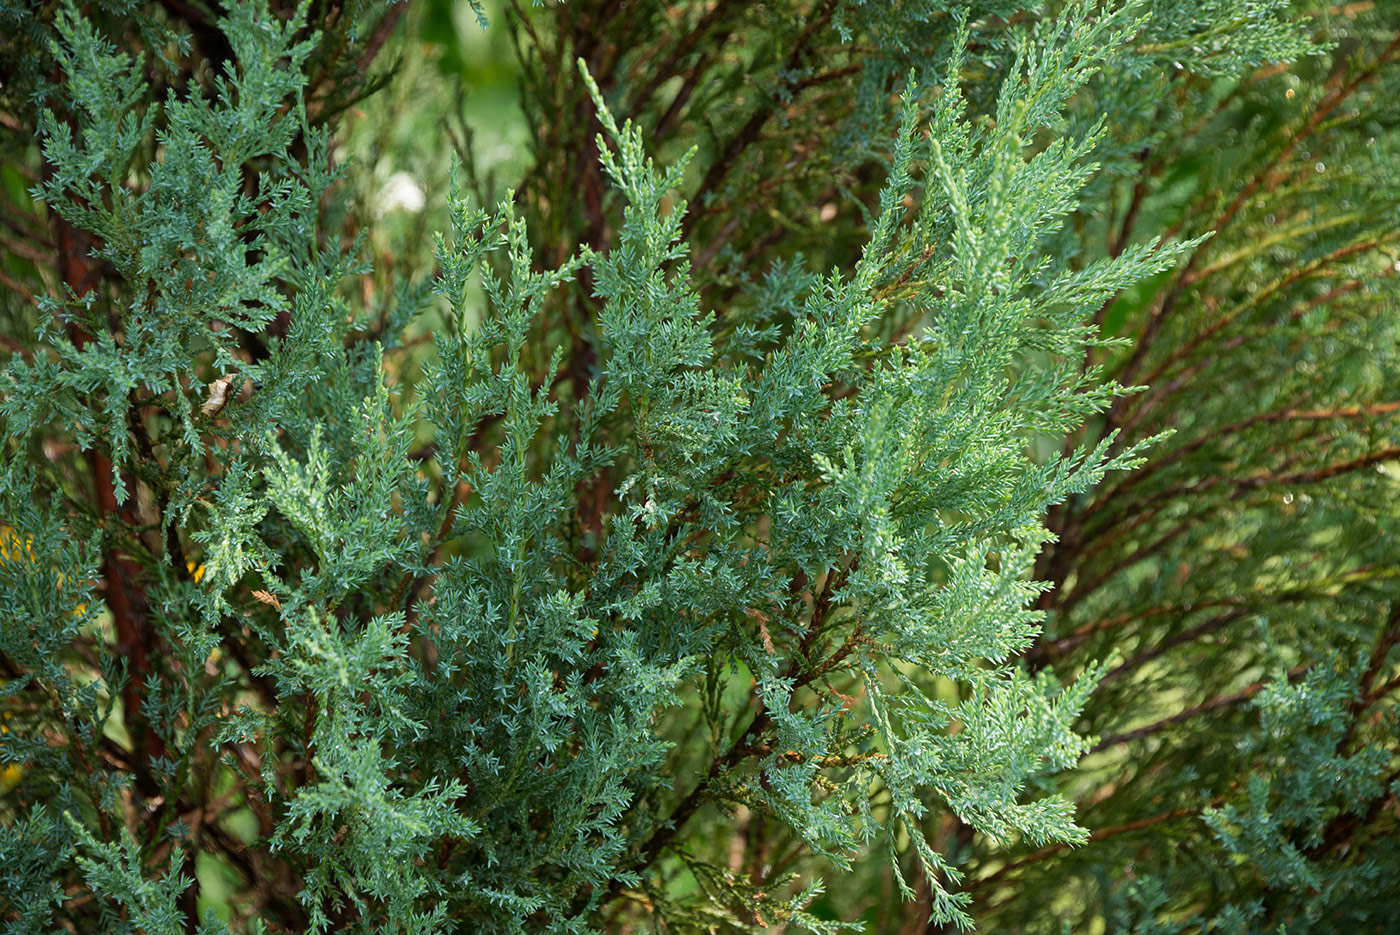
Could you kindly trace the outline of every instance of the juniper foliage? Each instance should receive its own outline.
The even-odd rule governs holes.
[[[1338,110],[1389,61],[1394,44],[1279,123],[1245,122],[1254,150],[1215,151],[1234,116],[1329,47],[1282,2],[685,4],[513,6],[489,25],[514,37],[534,160],[511,191],[484,174],[465,135],[431,264],[369,262],[336,134],[350,107],[383,82],[363,75],[404,9],[248,2],[214,16],[187,4],[8,7],[9,122],[11,200],[6,273],[0,645],[5,712],[4,907],[9,931],[599,931],[651,920],[679,931],[838,930],[863,912],[849,895],[884,879],[919,926],[1069,918],[1034,894],[1063,886],[1100,895],[1081,915],[1135,926],[1297,924],[1295,916],[1383,898],[1385,852],[1333,861],[1300,850],[1379,836],[1393,779],[1385,723],[1360,720],[1389,690],[1390,646],[1366,605],[1314,636],[1274,556],[1306,552],[1313,598],[1390,577],[1393,560],[1337,546],[1348,522],[1384,522],[1389,487],[1344,485],[1390,455],[1370,441],[1390,383],[1366,352],[1384,333],[1367,277],[1392,240],[1376,223],[1385,120]],[[1211,664],[1250,679],[1259,722],[1226,758],[1186,745],[1077,765],[1125,709],[1167,705],[1220,679],[1146,668],[1161,652],[1248,618],[1265,650],[1228,643]],[[1252,446],[1225,421],[1237,399],[1293,414],[1302,379],[1258,391],[1233,339],[1283,316],[1269,340],[1316,365],[1355,364],[1315,397],[1352,405],[1360,433],[1297,451],[1293,438]],[[1170,807],[1200,817],[1191,844],[1237,857],[1236,896],[1207,875],[1169,873],[1170,860],[1123,886],[1124,854],[1089,837],[1101,813],[1128,825]],[[1301,481],[1298,456],[1344,486],[1296,534],[1265,493]],[[1302,135],[1334,140],[1341,191],[1311,211],[1312,177],[1288,175]],[[1181,562],[1219,556],[1177,611],[1144,610],[1174,575]],[[1325,273],[1363,281],[1290,318],[1298,289],[1321,289]],[[1161,403],[1209,377],[1220,409]],[[1100,641],[1114,612],[1163,628]],[[1210,446],[1225,437],[1265,461],[1257,475]],[[1381,127],[1374,157],[1346,145],[1347,126]],[[1180,172],[1221,179],[1181,210]],[[1217,499],[1235,476],[1260,495],[1248,509]],[[1104,213],[1127,189],[1125,215],[1103,250]],[[1294,609],[1265,625],[1252,593]],[[1250,608],[1214,628],[1190,615]],[[1115,751],[1145,734],[1118,733],[1096,743]],[[1153,547],[1154,522],[1186,528]]]
[[[1116,653],[1082,725],[1100,737],[1070,784],[1099,840],[1079,851],[1029,852],[1011,864],[976,845],[968,856],[986,878],[979,892],[987,925],[1083,926],[1100,917],[1116,932],[1395,931],[1396,924],[1397,673],[1396,404],[1397,191],[1395,184],[1397,12],[1380,4],[1313,27],[1333,46],[1286,69],[1237,74],[1228,85],[1175,75],[1169,84],[1171,125],[1155,119],[1128,135],[1135,159],[1115,185],[1116,218],[1085,219],[1086,242],[1110,253],[1169,224],[1183,235],[1214,231],[1180,268],[1104,313],[1134,336],[1131,350],[1108,362],[1110,375],[1149,389],[1118,401],[1086,431],[1088,440],[1116,430],[1123,445],[1170,430],[1145,467],[1051,511],[1058,542],[1041,556],[1036,573],[1056,585],[1039,600],[1055,624],[1027,656],[1028,667],[1069,673]],[[1052,907],[1031,907],[1026,895],[1071,881],[1077,896]],[[1102,92],[1106,104],[1144,93],[1125,80]]]

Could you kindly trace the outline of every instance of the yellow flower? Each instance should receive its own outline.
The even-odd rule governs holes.
[[[11,527],[0,523],[0,561],[8,562],[24,556],[33,561],[32,539],[27,538],[21,547],[18,537]]]
[[[27,537],[21,546],[19,538],[12,527],[0,523],[0,562],[17,561],[22,558],[35,562],[32,537]],[[86,610],[86,604],[79,604],[74,608],[73,615],[82,616]],[[57,583],[61,587],[66,579],[60,573],[57,577]]]
[[[27,537],[22,547],[18,536],[10,526],[0,523],[0,561],[11,561],[23,557],[33,561],[35,558],[32,545],[32,538]],[[195,583],[199,583],[204,575],[206,567],[191,560],[186,560],[186,567]],[[85,608],[82,604],[75,611],[76,615],[83,613]],[[63,579],[60,574],[58,583],[62,584]]]
[[[26,558],[33,561],[32,540],[26,540],[22,545],[13,530],[9,525],[0,524],[0,562],[8,562]],[[8,793],[20,783],[25,773],[24,766],[17,764],[5,764],[0,770],[0,795]],[[7,711],[0,722],[0,733],[10,733],[7,723],[11,716]]]
[[[24,561],[35,562],[32,538],[26,537],[22,543],[13,528],[5,524],[0,524],[0,562]],[[0,766],[0,795],[7,794],[19,785],[25,775],[25,766],[11,763]],[[205,566],[190,560],[185,563],[194,582],[200,582],[205,572]],[[9,729],[4,722],[10,719],[8,711],[0,722],[0,733],[9,733]],[[73,615],[80,616],[86,612],[86,606],[80,604],[74,608]],[[60,574],[58,579],[60,586],[64,579]]]
[[[6,764],[0,771],[0,795],[6,794],[19,785],[25,774],[24,768],[16,764]]]
[[[25,775],[25,770],[23,766],[18,764],[7,764],[0,768],[0,795],[8,793],[18,785]],[[9,733],[9,729],[6,723],[11,717],[7,711],[0,722],[0,733]],[[4,556],[8,560],[8,555]]]

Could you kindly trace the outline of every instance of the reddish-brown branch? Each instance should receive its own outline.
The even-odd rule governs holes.
[[[634,863],[638,867],[648,867],[674,839],[677,834],[705,802],[706,795],[715,780],[754,752],[756,748],[749,743],[751,739],[762,735],[771,723],[771,716],[760,698],[758,709],[744,732],[722,757],[715,758],[706,774],[678,805],[667,819],[642,846]],[[609,898],[615,895],[622,884],[615,881],[609,890]]]
[[[1396,804],[1398,796],[1393,791],[1374,799],[1364,815],[1359,815],[1349,811],[1343,813],[1332,820],[1324,832],[1321,844],[1305,852],[1312,858],[1336,849],[1345,843],[1353,839],[1357,832],[1369,825],[1377,819],[1383,810]],[[1394,770],[1382,779],[1378,786],[1383,789],[1389,789],[1400,776],[1400,770]]]
[[[1117,628],[1133,622],[1171,614],[1183,614],[1192,609],[1205,609],[1221,606],[1230,606],[1243,603],[1242,599],[1220,599],[1196,604],[1190,608],[1180,605],[1160,606],[1124,614],[1105,620],[1083,625],[1061,637],[1040,643],[1027,652],[1024,657],[1029,670],[1033,673],[1078,646],[1093,635]]]
[[[737,164],[738,158],[759,139],[763,129],[777,111],[779,99],[775,89],[724,146],[706,172],[691,199],[694,204],[701,204],[705,196],[715,191]],[[829,23],[838,5],[833,0],[823,0],[810,19],[806,27],[794,45],[784,65],[783,71],[789,73],[797,72],[811,51],[810,45],[819,32]],[[685,232],[687,236],[695,220],[701,216],[699,211],[686,217]]]
[[[121,556],[116,539],[120,532],[120,513],[112,479],[112,464],[105,455],[94,449],[88,453],[98,512],[108,520],[103,565],[105,602],[113,617],[117,653],[128,661],[127,680],[123,691],[124,717],[128,730],[142,752],[151,757],[164,755],[163,745],[143,716],[144,682],[150,670],[144,600],[137,579],[140,568]]]
[[[1365,705],[1369,707],[1386,695],[1400,688],[1400,674],[1371,690],[1365,697]]]
[[[1091,748],[1090,753],[1095,753],[1149,736],[1166,728],[1223,708],[1232,707],[1252,698],[1270,684],[1272,680],[1259,680],[1238,691],[1220,695],[1170,716],[1123,733],[1105,737]],[[1289,682],[1296,681],[1312,667],[1310,663],[1297,666],[1288,672]]]
[[[1117,484],[1098,496],[1082,513],[1086,519],[1110,503],[1122,503],[1125,494],[1162,470],[1180,461],[1215,440],[1236,435],[1255,426],[1285,422],[1307,422],[1362,418],[1371,419],[1400,412],[1400,401],[1374,404],[1322,409],[1286,408],[1258,414],[1217,428],[1161,456],[1153,459],[1145,466],[1131,473]],[[1173,491],[1155,493],[1136,507],[1159,502],[1166,495],[1176,496]]]
[[[1176,820],[1199,815],[1208,807],[1214,807],[1224,800],[1216,798],[1206,806],[1173,809],[1153,816],[1100,829],[1088,835],[1088,843],[1096,842],[1143,830]],[[1060,852],[1071,846],[1066,842],[1047,846],[1009,862],[987,876],[972,882],[968,888],[971,892],[977,892],[994,883],[1007,874],[1026,865],[1037,862]]]
[[[1346,753],[1351,744],[1362,716],[1374,699],[1372,695],[1374,684],[1392,650],[1400,639],[1400,602],[1397,602],[1383,625],[1348,712],[1348,723],[1343,735],[1338,741],[1336,749],[1339,754]]]
[[[1262,188],[1275,186],[1281,178],[1278,168],[1320,126],[1322,122],[1362,84],[1369,80],[1400,48],[1400,36],[1397,36],[1370,65],[1321,101],[1305,123],[1244,186],[1209,228],[1217,234],[1229,227],[1239,213]],[[1193,282],[1193,272],[1203,256],[1204,243],[1191,253],[1162,301],[1151,313],[1139,336],[1133,353],[1118,375],[1120,382],[1127,383],[1134,382],[1138,371],[1144,362],[1163,326]],[[1128,398],[1120,397],[1111,407],[1105,422],[1105,433],[1117,428]]]
[[[1232,482],[1237,489],[1236,496],[1242,491],[1267,486],[1286,486],[1315,483],[1400,458],[1400,445],[1394,445],[1348,461],[1336,463],[1319,468],[1279,475],[1264,473]]]
[[[1163,492],[1153,498],[1159,500],[1193,496],[1220,486],[1231,487],[1230,499],[1237,499],[1251,491],[1266,487],[1283,487],[1317,483],[1393,460],[1400,459],[1400,446],[1390,446],[1367,455],[1315,468],[1287,473],[1263,472],[1245,478],[1209,477],[1195,483]],[[1140,547],[1095,576],[1078,583],[1064,598],[1057,598],[1053,605],[1062,611],[1077,604],[1119,572],[1157,553],[1189,529],[1194,518],[1186,517],[1157,539]],[[1098,539],[1093,549],[1080,557],[1091,557],[1109,548],[1116,535]],[[1305,456],[1300,452],[1290,456],[1286,461],[1295,462]]]
[[[130,506],[119,507],[113,480],[113,465],[105,454],[94,447],[87,452],[97,513],[105,526],[103,564],[105,602],[112,614],[118,652],[128,661],[127,679],[123,692],[124,718],[128,732],[137,746],[137,762],[166,755],[164,745],[144,716],[143,707],[144,685],[150,666],[144,593],[139,583],[140,566],[121,555],[118,541],[124,512],[134,521]],[[93,245],[88,235],[55,216],[56,240],[63,260],[62,273],[64,285],[78,298],[93,291],[96,275],[88,261]],[[69,338],[81,350],[92,338],[75,325],[69,325]],[[148,773],[142,768],[137,775],[145,777],[143,793],[155,794]]]
[[[0,285],[14,292],[22,297],[27,304],[37,306],[37,301],[32,291],[8,275],[4,270],[0,268]],[[19,343],[8,337],[0,338],[6,348],[14,352],[24,355],[27,361],[28,354]]]
[[[359,60],[359,70],[361,74],[366,73],[385,43],[391,35],[408,7],[407,0],[393,4],[385,14],[369,39]]]
[[[755,715],[741,736],[737,738],[724,755],[713,760],[706,774],[692,789],[638,851],[634,866],[645,867],[653,862],[706,801],[707,794],[715,780],[747,758],[767,752],[765,746],[753,743],[772,725],[772,717],[761,697]],[[853,562],[841,570],[829,573],[815,602],[812,616],[802,640],[784,672],[784,679],[797,679],[799,684],[805,684],[817,676],[804,679],[804,660],[814,644],[832,607],[834,596],[855,566]],[[844,646],[836,653],[843,658],[853,647]],[[608,899],[616,895],[620,884],[615,884],[610,888]]]
[[[1115,258],[1121,256],[1134,231],[1141,208],[1149,191],[1149,180],[1153,174],[1147,171],[1150,149],[1145,149],[1137,154],[1136,159],[1141,168],[1130,195],[1129,203],[1122,222],[1108,249],[1108,256]],[[1109,304],[1105,304],[1096,315],[1096,323],[1101,324]]]
[[[1278,293],[1306,277],[1328,270],[1334,264],[1344,259],[1376,249],[1380,244],[1372,239],[1337,249],[1325,256],[1296,268],[1273,285],[1261,291],[1186,340],[1142,380],[1145,385],[1154,386],[1164,373],[1189,356],[1247,311],[1258,306],[1267,298]],[[1354,280],[1309,301],[1305,307],[1306,312],[1329,302],[1341,294],[1359,289],[1363,283],[1359,280]],[[1197,278],[1193,276],[1190,281],[1194,284]]]
[[[652,75],[636,93],[628,116],[634,121],[664,83],[676,74],[680,63],[697,48],[700,42],[734,7],[732,0],[718,0],[681,39],[671,46],[671,51],[667,58],[652,71]],[[693,89],[694,83],[703,72],[700,66],[690,69],[677,96],[677,100],[688,98]],[[706,57],[722,50],[725,38],[731,30],[721,30],[719,38],[705,43]]]
[[[1158,538],[1137,548],[1098,575],[1079,582],[1062,598],[1058,596],[1058,591],[1052,595],[1046,595],[1051,599],[1045,603],[1055,608],[1060,613],[1065,613],[1116,575],[1144,560],[1160,552],[1191,528],[1191,519],[1186,519],[1176,525]]]
[[[1246,616],[1249,609],[1241,607],[1217,615],[1188,628],[1175,632],[1154,646],[1138,653],[1106,673],[1100,683],[1102,685],[1110,684],[1178,646],[1188,643],[1222,628]]]
[[[1040,597],[1039,606],[1044,609],[1063,602],[1058,595],[1074,563],[1086,557],[1078,553],[1087,526],[1095,516],[1109,505],[1121,503],[1123,493],[1204,445],[1211,438],[1234,433],[1258,423],[1288,419],[1309,420],[1330,418],[1326,410],[1290,410],[1278,414],[1252,418],[1218,429],[1130,474],[1107,492],[1094,497],[1087,505],[1076,510],[1067,504],[1052,508],[1047,517],[1047,527],[1059,537],[1058,542],[1045,548],[1037,558],[1034,576],[1053,585]],[[1149,393],[1138,403],[1124,406],[1115,413],[1111,406],[1109,415],[1121,420],[1125,413],[1132,412],[1131,419],[1121,427],[1121,434],[1114,447],[1120,450],[1134,438],[1134,432],[1159,403],[1190,382],[1210,361],[1197,362],[1168,384]],[[1312,300],[1290,313],[1289,318],[1295,321],[1308,312],[1362,286],[1361,280],[1351,280]],[[1161,511],[1140,509],[1132,522],[1118,526],[1111,538],[1119,539]],[[1165,502],[1167,498],[1195,491],[1175,488],[1154,495],[1148,502]],[[1222,350],[1231,351],[1247,342],[1247,336],[1239,335],[1224,343]],[[1370,414],[1364,408],[1353,414],[1348,409],[1338,409],[1336,418]],[[1101,551],[1113,543],[1100,539],[1090,552]],[[1217,476],[1201,483],[1208,487],[1227,480]],[[1389,411],[1378,407],[1374,414],[1384,414]]]

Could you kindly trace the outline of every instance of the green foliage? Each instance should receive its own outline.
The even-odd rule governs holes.
[[[1387,14],[1304,17],[1282,0],[1003,3],[588,4],[463,10],[511,39],[530,154],[504,189],[448,77],[402,68],[424,93],[375,104],[377,52],[417,57],[416,30],[441,37],[446,10],[246,0],[215,17],[196,4],[10,7],[5,53],[28,96],[7,91],[6,145],[7,199],[0,499],[1,911],[8,931],[591,932],[651,925],[682,931],[1108,927],[1132,932],[1366,927],[1393,888],[1395,614],[1393,492],[1386,466],[1394,338],[1377,273],[1393,263],[1397,201],[1381,170],[1389,153]],[[408,164],[433,202],[416,222],[391,215],[378,188]],[[1263,104],[1301,74],[1319,83],[1284,114]],[[1138,832],[1166,827],[1190,857],[1146,851]]]
[[[1394,846],[1396,640],[1394,419],[1397,378],[1394,329],[1397,192],[1388,169],[1395,140],[1394,12],[1364,9],[1336,21],[1314,19],[1325,54],[1221,84],[1214,72],[1170,78],[1148,123],[1118,127],[1125,175],[1105,192],[1113,212],[1084,218],[1085,242],[1111,254],[1166,226],[1188,236],[1213,231],[1172,274],[1118,297],[1101,318],[1131,344],[1104,362],[1111,376],[1149,388],[1117,402],[1087,427],[1087,439],[1118,433],[1124,445],[1168,431],[1144,468],[1052,511],[1049,524],[1060,540],[1042,555],[1035,571],[1055,586],[1040,599],[1053,624],[1026,661],[1067,674],[1116,653],[1081,726],[1099,737],[1092,755],[1062,779],[1098,838],[1081,851],[1028,852],[1017,861],[973,842],[968,855],[990,927],[1021,925],[1035,931],[1086,927],[1103,918],[1113,931],[1391,931],[1396,896]],[[1163,87],[1161,77],[1145,74],[1093,90],[1085,105],[1098,112]],[[1059,905],[1032,905],[1034,892],[1071,881],[1076,895]]]

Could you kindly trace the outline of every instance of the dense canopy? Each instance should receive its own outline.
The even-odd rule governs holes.
[[[0,0],[0,932],[150,933],[919,932],[1314,933],[1399,931],[1400,439],[1395,272],[1400,271],[1400,7],[1298,0],[571,0],[559,3],[344,0]]]

